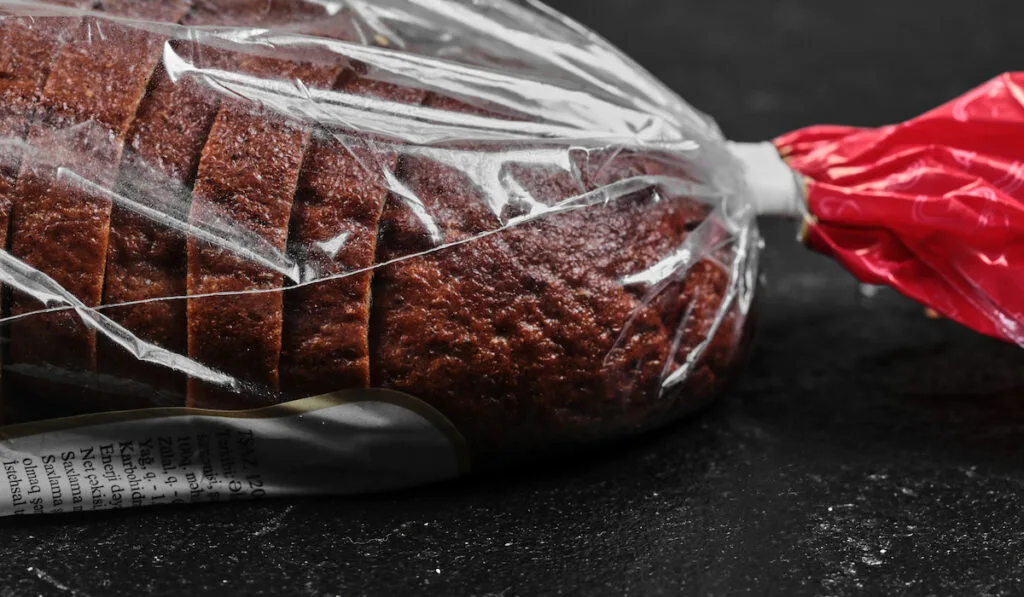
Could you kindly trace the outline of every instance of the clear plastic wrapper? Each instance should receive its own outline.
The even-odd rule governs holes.
[[[41,512],[105,508],[168,501],[331,491],[370,491],[414,484],[553,449],[570,449],[652,428],[704,404],[729,379],[741,354],[753,296],[759,240],[744,170],[713,123],[592,32],[536,2],[427,0],[327,1],[308,0],[125,2],[0,2],[0,195],[3,199],[3,387],[0,449],[11,497],[24,503],[35,468],[71,452],[71,465],[56,471]],[[64,503],[77,481],[109,445],[113,469],[96,502]],[[167,471],[198,466],[196,485]],[[161,440],[184,435],[193,443],[173,444],[162,461]]]

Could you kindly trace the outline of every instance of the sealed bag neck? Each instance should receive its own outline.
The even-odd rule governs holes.
[[[803,188],[800,176],[787,166],[773,144],[769,142],[753,143],[739,143],[729,142],[729,149],[743,165],[745,181],[756,212],[760,215],[803,217],[806,213]]]

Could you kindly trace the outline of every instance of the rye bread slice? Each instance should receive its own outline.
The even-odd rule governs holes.
[[[0,248],[8,249],[11,212],[15,198],[14,192],[24,153],[24,145],[39,97],[54,61],[64,43],[70,38],[79,22],[79,18],[59,17],[10,17],[5,18],[0,26]],[[6,399],[8,381],[7,376],[3,376],[4,391],[0,395],[0,423],[19,419],[21,415],[17,411],[17,406]],[[0,350],[0,365],[7,362],[9,324],[4,324],[0,332],[4,342]],[[9,314],[8,288],[0,289],[0,314],[5,317]]]
[[[33,151],[23,161],[16,185],[11,236],[11,253],[53,279],[87,306],[97,306],[101,302],[111,203],[105,192],[113,183],[126,131],[158,60],[163,38],[153,33],[87,16],[57,57],[42,92],[27,140]],[[10,367],[31,378],[32,388],[60,395],[49,414],[87,410],[96,385],[96,333],[72,311],[35,314],[12,322]],[[16,292],[12,300],[11,315],[26,315],[44,307],[36,298]],[[147,17],[147,6],[161,13],[167,5],[155,2],[126,7],[131,12],[120,16]],[[73,385],[55,390],[50,382],[68,381]]]
[[[391,141],[377,140],[349,131],[320,131],[307,152],[292,213],[289,237],[289,251],[309,271],[319,278],[339,277],[288,290],[285,294],[284,327],[281,356],[281,392],[288,399],[310,396],[346,388],[369,386],[369,352],[368,339],[371,268],[374,262],[380,215],[388,192],[386,173],[394,172],[398,159],[398,149]],[[384,83],[350,71],[350,76],[340,81],[336,89],[347,93],[409,104],[421,104],[426,93],[421,90]]]
[[[191,75],[173,81],[161,64],[139,109],[128,136],[127,150],[119,173],[117,187],[121,195],[180,221],[188,218],[192,200],[192,190],[203,147],[220,108],[222,95]],[[187,253],[185,233],[153,217],[144,217],[129,208],[114,205],[104,291],[104,305],[130,304],[105,309],[105,314],[132,331],[139,338],[181,355],[187,354],[187,305],[186,300]],[[100,337],[98,363],[100,371],[108,378],[125,381],[123,393],[106,396],[107,405],[186,404],[186,375],[174,369],[139,361],[132,353]],[[302,2],[254,3],[250,1],[198,1],[182,22],[188,26],[222,25],[251,28],[288,24],[308,27],[311,20],[324,27],[333,21],[323,20],[325,8]],[[199,69],[236,70],[247,56],[193,40],[173,40],[170,45],[180,59]]]
[[[126,149],[117,178],[116,191],[120,195],[179,221],[187,219],[192,199],[191,193],[202,150],[221,103],[221,95],[191,75],[173,80],[162,63],[157,68],[148,91],[138,109],[127,137]],[[186,296],[186,232],[125,206],[113,205],[103,299],[105,305],[129,304],[106,309],[103,313],[143,340],[178,354],[187,354],[186,301],[173,298]],[[102,336],[98,343],[98,369],[107,379],[124,381],[124,392],[109,391],[103,399],[107,406],[138,406],[142,404],[185,405],[186,375],[174,369],[140,361],[132,353]],[[203,2],[197,2],[181,22],[188,26],[261,24],[265,15],[255,12],[252,2]],[[197,69],[230,69],[236,67],[243,55],[193,41],[171,40],[171,50]]]
[[[80,19],[67,17],[12,17],[4,18],[0,27],[0,247],[7,248],[9,222],[12,199],[24,152],[24,144],[35,110],[37,102],[55,58],[78,24]]]
[[[238,392],[190,377],[187,388],[189,406],[224,409],[253,406],[253,393],[278,393],[283,313],[283,272],[260,264],[242,254],[247,250],[265,253],[267,249],[285,256],[289,220],[303,158],[310,139],[310,127],[243,100],[224,100],[202,153],[195,185],[190,217],[195,224],[216,220],[226,221],[258,239],[259,246],[221,247],[190,236],[188,243],[188,354],[193,360],[231,375],[254,390]],[[348,62],[338,58],[332,63],[297,63],[254,56],[245,60],[240,71],[260,77],[302,81],[309,88],[330,88],[347,67]]]

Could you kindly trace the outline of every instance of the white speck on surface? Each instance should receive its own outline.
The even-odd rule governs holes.
[[[276,531],[281,527],[284,520],[294,509],[294,506],[289,506],[277,516],[271,519],[268,523],[253,534],[254,537],[260,537]]]
[[[878,293],[882,286],[866,284],[859,284],[858,288],[861,296],[869,299],[875,297]]]
[[[62,583],[45,571],[39,568],[33,567],[28,567],[27,570],[32,573],[39,579],[49,585],[61,591],[76,597],[89,597],[85,593],[72,588]]]

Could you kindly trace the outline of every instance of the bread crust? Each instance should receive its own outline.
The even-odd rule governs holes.
[[[625,281],[671,255],[709,214],[708,207],[688,199],[664,200],[654,184],[603,203],[597,196],[587,206],[504,227],[517,213],[515,206],[491,207],[476,182],[457,169],[430,159],[406,158],[401,165],[403,180],[424,206],[441,238],[432,240],[422,220],[393,196],[385,209],[378,262],[407,257],[378,269],[373,286],[373,385],[408,392],[428,402],[450,418],[484,459],[559,444],[579,444],[648,427],[688,397],[676,388],[662,389],[662,383],[709,332],[728,281],[728,273],[706,259],[672,273],[660,291]],[[666,174],[666,166],[651,159],[601,149],[575,153],[569,169],[523,162],[506,164],[506,177],[546,207],[635,176]],[[435,95],[428,103],[462,111],[481,111]],[[489,151],[481,146],[464,151]],[[686,175],[675,165],[675,176]]]

